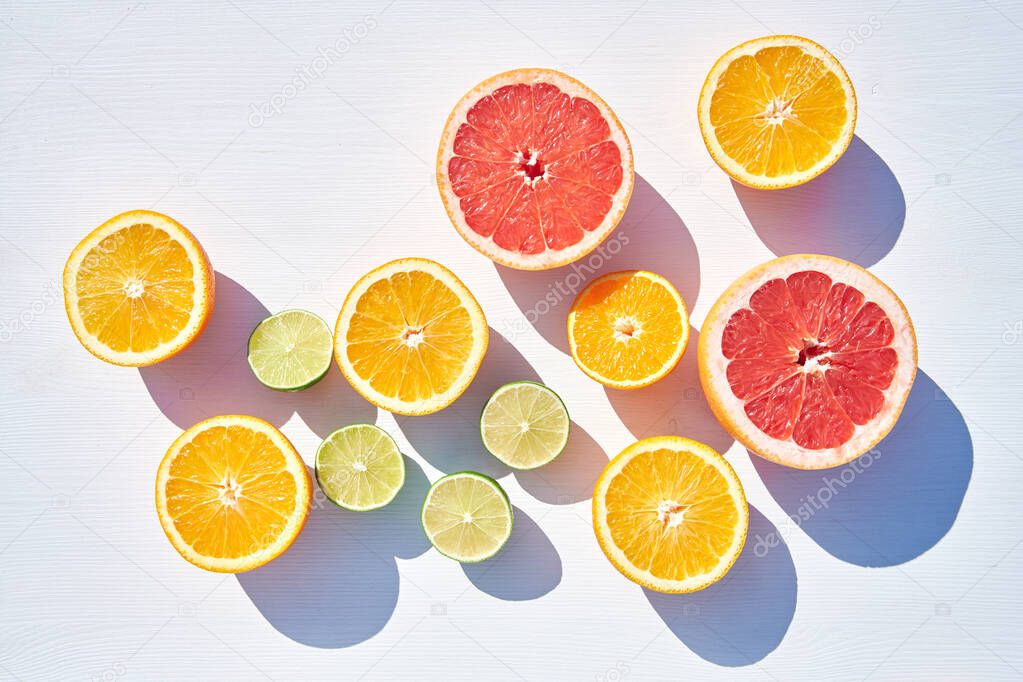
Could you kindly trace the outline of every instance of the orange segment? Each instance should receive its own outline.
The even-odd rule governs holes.
[[[662,378],[676,366],[685,351],[689,334],[688,316],[685,305],[676,289],[663,277],[647,271],[623,271],[602,276],[586,287],[575,300],[568,318],[568,334],[571,353],[578,366],[590,377],[605,385],[616,388],[637,388],[651,384]]]
[[[741,552],[748,529],[748,509],[742,486],[731,467],[724,458],[708,446],[682,437],[666,436],[642,440],[627,448],[609,463],[598,481],[593,498],[594,528],[601,548],[615,567],[631,580],[654,590],[676,593],[702,589],[723,577]]]
[[[263,565],[287,549],[303,527],[311,504],[311,481],[303,461],[288,441],[275,427],[260,419],[244,416],[223,416],[209,419],[190,428],[177,439],[165,455],[158,472],[156,486],[156,506],[163,529],[178,552],[187,560],[204,569],[221,572],[241,572]]]
[[[213,272],[205,253],[193,235],[171,218],[151,211],[132,211],[108,220],[79,243],[69,258],[64,271],[65,306],[74,332],[85,348],[98,357],[114,364],[134,366],[148,365],[171,357],[189,345],[205,326],[212,310],[214,294]]]
[[[335,357],[343,373],[357,391],[375,405],[399,414],[423,414],[437,411],[454,401],[468,386],[479,367],[486,349],[489,329],[481,308],[468,290],[454,274],[439,264],[425,259],[401,259],[377,268],[358,281],[344,302],[335,330]]]
[[[722,56],[713,67],[702,89],[698,107],[701,130],[709,151],[718,165],[736,180],[754,187],[768,189],[786,187],[804,183],[823,172],[839,158],[851,142],[856,120],[856,98],[850,79],[837,59],[817,43],[797,36],[770,36],[743,43]]]

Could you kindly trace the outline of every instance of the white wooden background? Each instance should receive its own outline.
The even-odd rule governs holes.
[[[1023,6],[1019,1],[679,2],[427,1],[280,3],[244,1],[77,3],[2,2],[0,29],[0,676],[15,679],[523,679],[532,680],[1020,678],[1023,667],[1020,576],[1023,505],[1021,239]],[[634,144],[638,187],[621,230],[630,241],[602,270],[645,266],[677,282],[699,325],[717,294],[738,274],[778,252],[818,251],[847,257],[870,267],[902,295],[917,325],[921,371],[899,428],[858,471],[793,473],[751,457],[713,422],[698,390],[693,345],[679,369],[661,384],[636,394],[607,393],[576,370],[566,353],[562,328],[568,304],[535,307],[572,272],[521,273],[498,269],[463,243],[448,223],[435,188],[433,158],[449,107],[474,83],[503,69],[536,65],[569,71],[599,92],[619,113]],[[163,537],[152,506],[153,476],[161,454],[180,430],[203,417],[232,411],[260,415],[280,425],[309,462],[320,438],[342,423],[374,420],[396,437],[410,459],[408,488],[391,508],[360,517],[321,505],[291,552],[263,569],[238,577],[204,573],[181,560]],[[356,397],[337,372],[303,395],[282,396],[256,386],[240,355],[248,332],[267,312],[298,305],[332,320],[353,280],[384,260],[411,255],[435,258],[453,268],[479,297],[493,329],[491,353],[473,388],[453,408],[429,418],[395,420]],[[689,597],[653,596],[625,580],[602,558],[589,522],[591,485],[606,459],[638,437],[675,431],[725,450],[742,478],[753,510],[748,548],[727,581]],[[714,58],[736,43],[769,32],[812,36],[840,55],[860,94],[857,138],[840,164],[808,187],[768,195],[736,187],[713,165],[701,142],[694,112],[698,90]],[[76,345],[62,309],[58,274],[78,238],[116,212],[151,207],[176,217],[200,237],[218,273],[217,309],[207,333],[179,359],[142,371],[104,365]],[[514,540],[495,561],[465,569],[427,548],[415,513],[429,480],[464,467],[499,474],[518,511]],[[510,475],[482,452],[475,425],[482,399],[503,381],[538,376],[565,397],[576,424],[569,453],[537,475]]]

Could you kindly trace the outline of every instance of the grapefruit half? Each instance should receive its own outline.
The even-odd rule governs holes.
[[[549,69],[532,68],[509,71],[489,78],[472,89],[458,102],[448,119],[441,138],[437,162],[437,180],[444,206],[455,228],[469,244],[494,261],[513,268],[532,270],[553,268],[573,262],[593,250],[614,230],[624,213],[634,185],[632,150],[624,129],[610,107],[589,88],[568,75]]]
[[[917,349],[914,329],[907,310],[895,293],[868,271],[852,263],[825,255],[790,255],[762,264],[742,276],[722,294],[710,311],[701,333],[698,348],[699,375],[710,406],[721,424],[751,451],[778,463],[802,469],[823,469],[847,463],[874,447],[894,426],[909,394],[916,371]]]

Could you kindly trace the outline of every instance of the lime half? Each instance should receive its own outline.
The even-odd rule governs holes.
[[[339,506],[352,511],[367,511],[383,507],[394,499],[404,484],[405,476],[405,462],[394,440],[384,431],[375,425],[365,424],[354,424],[336,430],[322,442],[317,451],[315,461],[315,471],[318,484],[328,498]]]
[[[473,472],[460,472],[443,477],[434,483],[428,492],[422,510],[422,523],[428,539],[439,552],[460,562],[470,563],[482,561],[495,555],[506,543],[511,533],[513,521],[512,508],[507,496],[499,484],[489,477]]]
[[[508,466],[517,469],[533,469],[549,463],[562,452],[568,441],[570,428],[570,419],[564,403],[550,388],[534,382],[521,381],[507,384],[497,389],[484,407],[481,417],[481,436],[486,449]]]
[[[331,365],[333,341],[330,329],[322,319],[313,313],[302,310],[286,310],[262,321],[251,334],[248,344],[248,362],[257,379],[269,388],[284,391],[298,391],[313,385],[325,376]]]

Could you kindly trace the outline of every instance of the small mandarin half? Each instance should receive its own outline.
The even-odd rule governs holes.
[[[633,270],[607,274],[591,282],[575,299],[568,317],[568,335],[571,354],[576,363],[588,376],[609,387],[624,389],[640,388],[656,382],[672,371],[684,354],[689,339],[689,322],[685,304],[675,287],[663,277],[652,272]]]
[[[856,96],[849,76],[836,58],[819,44],[799,36],[777,35],[751,40],[729,50],[713,66],[702,88],[698,104],[698,119],[705,144],[716,163],[736,181],[758,189],[779,189],[805,183],[827,170],[844,152],[852,140],[857,114]]]
[[[592,503],[594,528],[600,547],[614,566],[629,579],[652,590],[669,593],[691,592],[705,588],[722,578],[736,561],[744,545],[749,525],[749,511],[741,483],[727,461],[709,446],[679,436],[663,436],[641,440],[628,447],[609,462],[596,485]]]
[[[610,107],[589,88],[568,75],[549,69],[532,68],[509,71],[489,78],[470,90],[455,106],[442,133],[437,162],[437,178],[442,200],[454,227],[469,244],[493,260],[509,267],[531,270],[553,268],[573,262],[593,250],[612,232],[623,216],[634,185],[632,150],[624,129]]]

